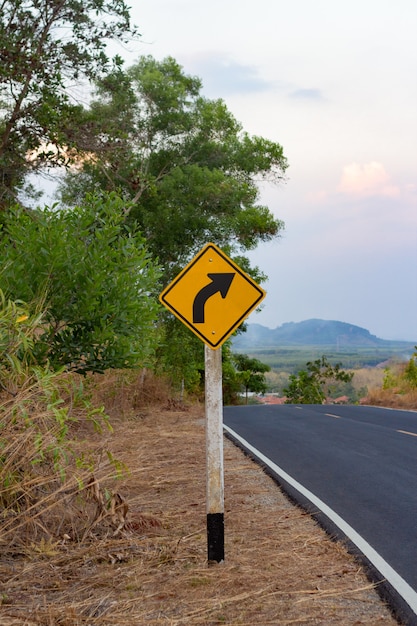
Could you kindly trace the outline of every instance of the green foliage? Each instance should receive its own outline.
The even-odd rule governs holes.
[[[322,389],[321,383],[307,371],[302,370],[296,375],[290,375],[289,383],[288,387],[283,390],[287,397],[286,403],[319,404],[322,404],[325,399],[325,395]]]
[[[416,350],[408,362],[404,372],[404,376],[407,382],[413,387],[417,388],[417,346],[415,346],[415,350]]]
[[[417,346],[415,346],[415,351],[412,355],[407,364],[402,364],[397,361],[393,361],[390,367],[386,367],[384,370],[384,375],[382,387],[383,391],[394,391],[397,393],[405,393],[417,387]]]
[[[239,378],[236,368],[236,364],[234,360],[234,356],[231,349],[231,342],[230,339],[224,343],[222,347],[222,386],[223,404],[226,405],[240,404],[240,397],[239,395],[242,389],[241,381]]]
[[[342,360],[345,369],[373,368],[383,362],[390,360],[399,361],[404,352],[412,349],[412,343],[397,342],[393,341],[382,347],[353,347],[349,349],[338,349],[333,345],[303,345],[295,346],[283,344],[268,348],[260,348],[240,346],[237,342],[233,349],[244,351],[270,365],[274,371],[281,372],[296,373],[305,366],[306,361],[318,359],[324,352],[330,364],[336,364]]]
[[[98,82],[96,96],[81,116],[76,129],[78,146],[83,146],[84,156],[78,168],[69,172],[61,189],[61,198],[69,206],[81,202],[88,190],[114,190],[131,201],[128,219],[136,221],[147,242],[149,251],[163,268],[162,282],[165,286],[208,241],[216,243],[257,281],[265,278],[257,268],[253,268],[243,253],[278,235],[284,225],[265,207],[259,204],[259,180],[283,181],[287,163],[280,145],[260,137],[249,137],[221,100],[209,100],[201,96],[201,80],[185,74],[179,64],[171,57],[159,62],[147,55],[125,72],[119,67]],[[184,383],[187,389],[199,384],[202,346],[197,347],[197,340],[175,320],[162,333],[166,338],[159,353],[160,368],[169,372],[176,385]]]
[[[42,314],[31,315],[27,306],[20,302],[14,302],[6,298],[4,293],[0,289],[0,388],[14,395],[27,376],[28,369],[34,364],[33,351],[37,333],[41,330]]]
[[[143,57],[125,73],[118,69],[99,82],[96,96],[78,128],[78,144],[85,146],[86,155],[81,168],[69,174],[61,190],[63,199],[69,204],[80,201],[87,189],[122,189],[124,194],[132,200],[130,218],[137,220],[149,244],[150,251],[164,268],[164,283],[168,282],[207,241],[213,241],[231,254],[254,248],[259,242],[268,240],[278,235],[283,226],[266,207],[257,204],[259,193],[257,186],[259,180],[266,179],[278,182],[283,179],[287,164],[281,145],[259,137],[251,137],[245,133],[221,100],[209,101],[200,94],[201,82],[198,78],[185,75],[174,59],[156,60],[151,57]]]
[[[332,366],[326,357],[322,356],[321,358],[314,361],[307,362],[305,370],[301,370],[296,374],[289,375],[289,386],[283,390],[287,397],[286,403],[309,404],[322,404],[326,398],[326,393],[329,389],[329,386],[336,381],[340,382],[349,383],[353,377],[353,373],[348,373],[342,370],[340,363]]]
[[[101,372],[108,368],[122,368],[140,366],[148,363],[155,347],[154,323],[158,308],[156,300],[152,295],[157,290],[158,271],[146,250],[144,240],[134,224],[125,226],[125,213],[130,207],[115,194],[101,197],[88,196],[83,206],[69,210],[47,209],[30,213],[18,208],[9,213],[0,240],[0,253],[3,263],[0,278],[7,299],[26,301],[33,308],[43,305],[42,329],[34,341],[33,354],[39,364],[49,363],[55,370],[62,367],[78,372],[96,371]]]
[[[0,28],[0,207],[15,202],[17,193],[22,186],[26,173],[44,164],[65,164],[71,157],[71,149],[77,146],[74,140],[74,130],[81,107],[74,105],[68,93],[68,86],[86,79],[93,80],[109,70],[110,64],[105,52],[108,40],[127,40],[137,32],[131,27],[128,7],[123,0],[68,0],[64,1],[48,0],[2,0],[1,5]],[[118,67],[122,61],[116,57],[113,64]]]
[[[75,234],[74,253],[62,236],[65,228],[70,241],[75,223],[82,222],[79,206],[91,205],[90,193],[116,193],[129,201],[123,216],[133,231],[139,227],[151,255],[161,266],[165,285],[209,239],[235,257],[280,234],[284,224],[259,202],[259,180],[282,182],[288,164],[279,144],[260,137],[250,137],[220,100],[208,100],[201,95],[201,80],[187,75],[172,57],[159,61],[145,56],[124,72],[120,58],[110,64],[105,54],[105,41],[132,35],[128,10],[123,0],[71,0],[57,3],[52,0],[4,0],[0,32],[0,207],[9,207],[19,197],[28,172],[43,167],[77,165],[68,169],[61,195],[67,206],[75,207],[74,213],[53,210],[28,214],[14,211],[0,220],[5,224],[1,253],[5,252],[7,264],[1,276],[8,296],[30,302],[41,297],[46,306],[43,332],[36,345],[37,360],[81,371],[100,371],[108,367],[126,367],[146,359],[155,334],[150,330],[151,304],[145,308],[143,294],[155,292],[147,277],[150,271],[131,267],[131,275],[141,276],[137,311],[125,313],[120,283],[127,280],[126,302],[132,303],[125,258],[120,273],[115,263],[106,265],[106,254],[93,255],[99,234],[106,240],[108,229],[94,227],[94,245],[87,233]],[[178,322],[173,323],[178,337],[165,343],[164,367],[172,367],[173,377],[186,379],[192,387],[199,380],[198,360],[174,353],[182,335]],[[96,92],[88,108],[73,104],[67,86],[95,80]],[[251,267],[247,257],[241,256],[238,263],[257,280],[263,278],[258,269]],[[14,230],[14,224],[31,234],[24,236]],[[89,265],[89,272],[80,269],[78,259]],[[83,239],[89,242],[86,255],[81,251]],[[124,236],[125,247],[132,244],[132,236]],[[106,246],[120,252],[119,243]],[[57,251],[61,246],[63,253],[60,260]],[[22,242],[12,249],[19,236]],[[138,327],[134,334],[133,316]]]
[[[266,391],[267,387],[265,372],[270,371],[270,367],[257,359],[251,358],[244,354],[233,354],[233,360],[236,365],[237,373],[237,378],[244,390],[247,404],[248,398],[248,392],[263,393]]]
[[[386,367],[384,370],[384,375],[383,379],[382,388],[385,390],[392,389],[398,385],[399,383],[399,378],[398,374],[395,374],[390,368]]]
[[[169,377],[174,389],[186,391],[197,395],[203,392],[204,386],[204,344],[186,327],[171,316],[166,313],[159,328],[160,336],[159,346],[156,353],[156,371]]]
[[[265,373],[270,371],[270,367],[257,359],[251,358],[244,354],[236,354],[231,351],[231,341],[224,343],[222,357],[223,385],[223,400],[224,404],[238,404],[240,401],[240,393],[244,390],[246,398],[246,404],[248,401],[248,392],[264,393],[267,388]]]

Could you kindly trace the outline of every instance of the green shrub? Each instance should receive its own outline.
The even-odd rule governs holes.
[[[417,345],[416,350],[407,364],[404,373],[405,378],[408,382],[413,388],[417,388]]]
[[[0,235],[0,254],[4,265],[0,273],[0,284],[7,298],[26,302],[32,312],[41,306],[44,310],[41,330],[34,340],[33,356],[40,365],[48,363],[54,369],[65,368],[76,372],[103,371],[109,368],[128,368],[148,364],[156,345],[154,326],[159,305],[154,295],[157,290],[159,271],[148,255],[143,237],[134,226],[126,226],[125,219],[129,206],[115,194],[99,196],[89,196],[83,206],[68,210],[48,209],[28,212],[18,208],[9,212]]]

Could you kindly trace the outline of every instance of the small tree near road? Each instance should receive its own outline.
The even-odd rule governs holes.
[[[314,361],[307,362],[306,369],[290,376],[288,387],[283,390],[287,397],[286,404],[322,404],[326,398],[326,392],[330,384],[336,381],[347,383],[351,381],[353,377],[353,373],[344,372],[341,368],[341,364],[331,365],[326,357],[322,356],[321,358]]]
[[[248,403],[248,392],[263,393],[266,391],[267,387],[265,376],[264,377],[265,372],[270,371],[270,367],[266,364],[254,358],[251,358],[244,354],[236,354],[233,356],[237,369],[237,375],[238,379],[245,390],[245,402]]]
[[[408,362],[406,367],[404,373],[405,378],[412,387],[417,387],[417,346],[415,346],[415,351],[412,356]]]

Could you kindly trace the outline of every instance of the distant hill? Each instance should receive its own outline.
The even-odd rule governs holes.
[[[308,345],[321,346],[334,346],[338,348],[355,347],[387,347],[391,342],[377,337],[365,329],[355,325],[338,321],[332,321],[317,319],[312,319],[296,323],[290,322],[273,329],[257,324],[247,324],[247,331],[233,338],[233,349],[238,350],[250,348],[263,348],[281,346],[304,346]],[[404,346],[409,344],[411,342],[404,342]]]

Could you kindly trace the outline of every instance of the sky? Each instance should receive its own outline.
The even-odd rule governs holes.
[[[337,320],[360,326],[381,338],[417,341],[417,39],[417,0],[258,0],[135,0],[131,15],[143,37],[122,51],[128,65],[148,53],[159,60],[171,55],[182,65],[185,72],[202,78],[204,96],[223,99],[245,131],[280,143],[288,160],[287,182],[278,186],[262,184],[260,202],[286,224],[280,239],[260,245],[249,257],[270,279],[262,286],[268,291],[262,311],[251,315],[248,321],[275,328],[286,322],[296,322],[312,318]]]

